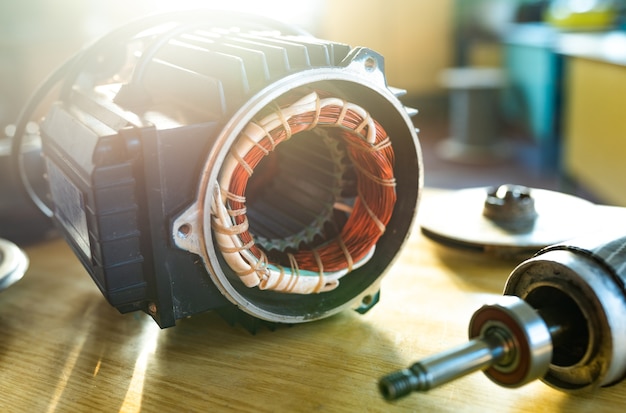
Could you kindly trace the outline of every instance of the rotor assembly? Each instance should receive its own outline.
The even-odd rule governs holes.
[[[624,322],[626,312],[625,265],[626,240],[622,230],[601,232],[545,248],[516,267],[507,280],[502,297],[476,311],[469,322],[469,342],[417,362],[408,368],[393,372],[380,379],[378,388],[387,400],[395,400],[416,391],[425,391],[481,369],[493,382],[505,387],[518,387],[535,380],[540,380],[555,388],[565,391],[576,391],[607,386],[620,382],[626,377],[626,360],[622,350],[626,344],[626,330]]]

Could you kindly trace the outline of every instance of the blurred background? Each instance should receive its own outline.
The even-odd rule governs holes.
[[[259,13],[300,26],[317,37],[371,48],[384,55],[389,85],[408,90],[403,102],[420,110],[414,121],[423,147],[426,186],[454,188],[513,183],[574,193],[598,202],[626,206],[626,98],[626,30],[624,1],[610,0],[332,0],[200,1],[112,0],[25,0],[0,2],[0,130],[9,133],[22,105],[40,82],[65,59],[106,32],[144,14],[182,8],[215,7]],[[9,182],[7,169],[0,170],[0,186]],[[7,151],[0,144],[0,169]],[[7,201],[6,189],[0,199]]]

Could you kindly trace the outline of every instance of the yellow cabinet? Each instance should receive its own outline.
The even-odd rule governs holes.
[[[604,202],[616,205],[626,206],[626,65],[615,62],[583,56],[569,56],[566,61],[567,75],[565,86],[564,119],[563,162],[565,173],[581,184]]]
[[[326,8],[318,37],[347,43],[353,46],[362,46],[366,45],[383,55],[385,59],[386,72],[390,85],[402,88],[414,95],[429,95],[443,92],[438,78],[442,70],[452,65],[454,51],[453,46],[453,0],[366,0],[340,0],[326,3]]]

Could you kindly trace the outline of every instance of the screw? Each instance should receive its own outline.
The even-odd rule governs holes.
[[[511,231],[516,232],[526,231],[531,230],[537,216],[534,199],[529,188],[524,186],[511,184],[505,184],[498,187],[492,187],[487,190],[487,196],[484,204],[483,215],[504,228]]]

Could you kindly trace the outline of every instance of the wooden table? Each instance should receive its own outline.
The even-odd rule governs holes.
[[[253,336],[241,327],[231,327],[213,312],[180,321],[176,327],[162,330],[144,313],[122,315],[109,306],[63,240],[51,240],[25,249],[32,263],[26,277],[0,295],[0,359],[0,412],[102,411],[190,412],[402,412],[406,411],[545,412],[584,412],[621,411],[626,405],[626,383],[591,393],[565,394],[537,381],[517,390],[501,389],[479,372],[424,394],[416,394],[391,404],[382,399],[376,386],[379,377],[431,354],[466,341],[467,322],[475,309],[499,295],[506,278],[517,262],[488,260],[481,256],[447,250],[422,237],[416,225],[404,250],[383,281],[381,302],[365,315],[349,311],[325,320],[272,331],[262,330]]]

